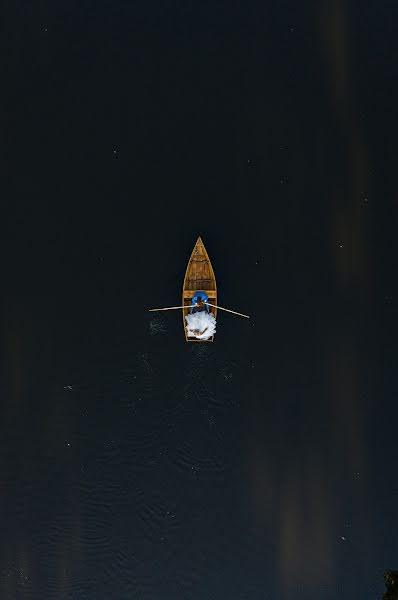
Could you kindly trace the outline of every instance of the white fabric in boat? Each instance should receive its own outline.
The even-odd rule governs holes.
[[[202,311],[191,314],[187,314],[185,318],[187,322],[187,333],[188,337],[194,337],[197,339],[201,339],[206,340],[213,336],[216,330],[216,321],[213,313],[208,313],[205,311]],[[194,331],[199,331],[199,333],[194,333]]]

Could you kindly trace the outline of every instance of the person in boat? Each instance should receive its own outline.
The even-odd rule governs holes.
[[[198,312],[189,314],[185,317],[187,325],[186,325],[188,337],[194,337],[198,339],[206,340],[213,336],[215,332],[216,326],[216,322],[213,313],[209,313],[205,310],[203,310]]]
[[[200,291],[193,296],[190,310],[190,314],[186,316],[188,333],[190,337],[195,337],[198,339],[208,339],[215,333],[215,321],[213,313],[210,311],[210,307],[208,303],[208,296],[204,292]]]
[[[200,292],[196,292],[192,298],[192,300],[190,312],[193,314],[197,312],[201,312],[205,310],[209,313],[210,312],[210,308],[208,304],[209,297],[202,291],[198,291]]]

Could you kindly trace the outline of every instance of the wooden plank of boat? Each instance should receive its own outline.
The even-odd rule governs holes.
[[[215,276],[208,254],[200,236],[195,245],[188,263],[184,279],[182,299],[183,311],[182,309],[185,337],[187,342],[214,342],[214,336],[206,340],[201,340],[194,337],[188,337],[185,317],[189,312],[193,296],[196,291],[202,291],[206,293],[211,304],[217,305],[217,292]],[[217,308],[212,308],[215,319],[217,315]]]

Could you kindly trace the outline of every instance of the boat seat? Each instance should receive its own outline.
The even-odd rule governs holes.
[[[200,290],[185,290],[184,293],[184,298],[188,299],[192,299],[192,298],[195,294],[197,291],[201,291],[205,292],[209,299],[216,299],[217,295],[217,294],[216,290],[208,290],[202,289],[204,290],[198,289]]]

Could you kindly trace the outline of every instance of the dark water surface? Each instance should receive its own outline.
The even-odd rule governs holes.
[[[356,306],[314,297],[311,306],[286,307],[268,299],[266,312],[252,297],[236,307],[257,314],[250,322],[221,314],[215,344],[185,344],[180,316],[172,312],[155,316],[113,299],[97,298],[90,317],[87,299],[81,302],[78,290],[74,301],[56,306],[58,298],[30,298],[26,304],[16,304],[5,313],[7,374],[2,423],[2,561],[1,582],[3,598],[248,598],[303,597],[346,598],[360,588],[362,596],[372,598],[380,588],[382,571],[394,555],[396,486],[394,474],[395,439],[388,415],[395,413],[393,362],[375,326],[368,305]],[[172,297],[167,285],[158,294]]]
[[[9,7],[2,116],[5,127],[1,318],[2,341],[0,421],[0,600],[376,600],[383,596],[383,570],[398,566],[397,468],[397,294],[395,176],[397,91],[394,76],[397,52],[395,7],[341,2],[253,4],[120,3],[91,5],[79,2]],[[202,236],[216,272],[220,305],[252,315],[250,321],[219,311],[215,344],[186,344],[179,312],[148,313],[148,307],[179,305],[186,264],[198,235]]]

